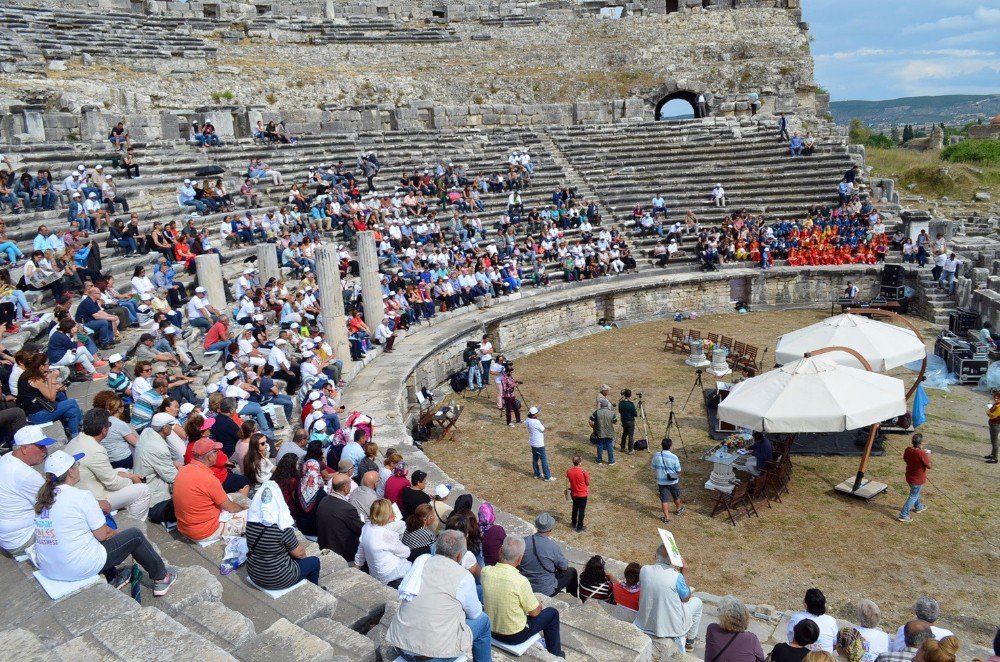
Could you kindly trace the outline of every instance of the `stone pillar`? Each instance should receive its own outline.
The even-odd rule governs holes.
[[[356,237],[365,323],[373,334],[375,329],[383,320],[385,309],[382,298],[381,277],[378,270],[378,260],[374,232],[370,231],[358,232]]]
[[[198,285],[206,289],[209,303],[219,311],[223,311],[227,306],[225,289],[220,258],[216,253],[207,253],[196,257],[196,266]]]
[[[83,140],[101,140],[106,138],[111,127],[107,126],[107,123],[102,115],[101,108],[95,106],[90,105],[82,107],[82,115],[80,138]]]
[[[260,275],[262,285],[272,278],[278,279],[281,275],[278,263],[278,259],[276,245],[271,243],[262,243],[257,245],[257,265]]]
[[[40,110],[32,109],[26,109],[24,113],[25,131],[33,141],[44,142],[46,139],[43,115]]]
[[[335,246],[318,246],[315,252],[316,273],[321,305],[321,317],[327,340],[333,348],[336,357],[344,362],[345,372],[351,363],[350,348],[345,318],[343,294],[339,269],[339,257]]]

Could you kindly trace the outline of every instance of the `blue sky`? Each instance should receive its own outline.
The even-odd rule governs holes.
[[[1000,0],[801,0],[804,18],[810,25],[816,82],[828,90],[833,100],[863,99],[878,100],[908,96],[1000,93]]]

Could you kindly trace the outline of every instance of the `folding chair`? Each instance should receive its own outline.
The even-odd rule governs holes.
[[[756,374],[757,370],[757,365],[756,360],[758,349],[756,346],[746,345],[744,354],[738,358],[738,363],[745,371]]]
[[[749,499],[754,502],[766,501],[768,508],[772,508],[770,499],[767,494],[768,481],[769,479],[765,473],[761,473],[752,480],[749,484],[748,491]]]
[[[707,335],[707,339],[715,345],[719,345],[720,339],[719,340],[719,335],[715,333],[708,333]]]
[[[683,351],[684,343],[684,330],[678,327],[673,327],[670,336],[665,337],[664,351],[671,351],[678,352]]]
[[[728,515],[733,525],[736,526],[736,517],[744,512],[748,519],[752,516],[759,516],[753,503],[749,498],[748,493],[748,483],[740,483],[734,487],[731,495],[719,490],[713,510],[710,516],[713,517],[718,512],[724,509]]]
[[[733,347],[733,338],[722,335],[721,338],[721,342],[722,346],[732,351]]]
[[[690,352],[691,348],[690,343],[691,340],[701,340],[701,332],[698,330],[689,330],[684,340],[683,351],[686,352]]]

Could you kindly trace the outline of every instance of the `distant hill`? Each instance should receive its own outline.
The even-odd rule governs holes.
[[[1000,94],[995,95],[953,95],[910,97],[877,101],[852,100],[831,102],[831,111],[837,124],[846,125],[857,116],[865,125],[877,128],[887,128],[893,125],[944,123],[948,125],[959,125],[975,120],[981,116],[986,122],[1000,113]]]

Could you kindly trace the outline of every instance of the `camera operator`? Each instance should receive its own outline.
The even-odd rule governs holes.
[[[636,406],[631,400],[632,393],[630,389],[626,388],[620,392],[621,398],[618,404],[618,409],[622,430],[620,446],[620,450],[628,454],[632,454],[634,450],[634,439],[635,423],[638,416],[638,411]],[[639,397],[641,400],[641,393]]]
[[[517,385],[523,383],[514,379],[513,374],[514,368],[513,364],[508,362],[504,366],[504,372],[500,378],[500,384],[503,400],[503,406],[505,413],[507,425],[512,428],[515,424],[521,424],[521,419],[520,410],[521,406],[515,395]],[[513,412],[517,423],[512,423],[511,418]]]

